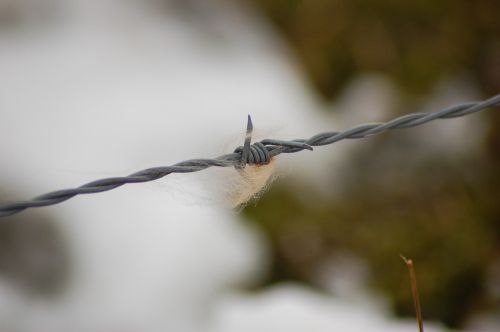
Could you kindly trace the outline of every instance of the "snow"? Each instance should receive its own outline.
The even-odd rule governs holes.
[[[344,332],[367,331],[374,331],[403,332],[416,330],[416,323],[412,321],[394,321],[384,316],[377,308],[361,306],[357,303],[351,303],[347,301],[339,301],[292,284],[278,286],[265,292],[265,294],[253,296],[249,295],[242,295],[229,297],[216,309],[214,331],[220,331],[224,332],[235,331],[244,332],[248,331],[277,332],[283,331],[292,332],[306,331],[325,332],[340,331]],[[426,324],[426,331],[443,331],[438,325]]]

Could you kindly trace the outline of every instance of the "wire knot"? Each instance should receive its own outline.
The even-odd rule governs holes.
[[[258,142],[251,144],[252,133],[253,131],[253,126],[250,115],[248,115],[247,122],[246,137],[245,135],[244,145],[236,148],[234,152],[241,155],[240,163],[234,167],[238,169],[242,169],[248,164],[255,164],[260,165],[269,164],[271,157],[269,152],[264,144],[260,142]]]
[[[271,159],[269,152],[265,145],[260,142],[256,142],[249,146],[248,151],[247,157],[245,163],[246,164],[254,164],[261,165],[268,164]],[[234,150],[234,152],[242,155],[242,161],[241,165],[244,166],[243,161],[243,153],[245,148],[242,145]]]
[[[273,156],[280,153],[289,152],[297,152],[305,149],[309,150],[313,150],[312,147],[301,140],[291,141],[287,141],[272,139],[268,139],[251,144],[253,126],[250,115],[248,115],[246,134],[244,144],[233,151],[241,155],[239,163],[235,167],[238,169],[242,169],[248,164],[264,165],[269,163]],[[278,153],[275,152],[277,147],[281,148]],[[272,146],[269,150],[267,146]]]

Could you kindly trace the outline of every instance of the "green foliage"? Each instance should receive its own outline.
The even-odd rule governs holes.
[[[497,65],[493,77],[490,70],[493,63],[498,61],[500,50],[500,21],[498,17],[500,2],[493,0],[436,0],[420,0],[406,1],[384,0],[373,1],[361,0],[253,0],[287,38],[296,51],[303,66],[320,93],[327,98],[333,97],[347,81],[360,72],[377,71],[390,75],[410,91],[423,92],[432,87],[432,83],[441,76],[460,71],[467,71],[481,84],[486,92],[493,93],[498,89],[500,70]]]
[[[338,181],[342,195],[318,200],[318,195],[298,193],[284,184],[272,191],[255,207],[247,208],[246,212],[266,231],[274,247],[275,266],[267,282],[293,279],[315,284],[314,272],[337,252],[349,251],[366,261],[370,268],[372,286],[388,294],[392,298],[395,311],[403,315],[414,315],[405,266],[400,261],[398,254],[403,253],[415,261],[425,317],[440,319],[452,326],[460,326],[472,309],[490,305],[488,295],[483,290],[484,276],[488,267],[498,256],[500,248],[500,207],[499,178],[489,167],[495,166],[487,160],[460,161],[461,170],[439,159],[424,160],[420,163],[397,160],[374,160],[366,151],[352,158],[353,162],[346,167],[344,181]],[[315,201],[309,201],[307,197],[315,197]]]
[[[293,279],[315,284],[314,274],[336,251],[349,251],[364,259],[370,267],[372,287],[390,295],[396,312],[403,315],[414,315],[406,268],[397,255],[401,252],[415,261],[424,317],[441,319],[452,326],[460,326],[471,312],[495,305],[484,287],[484,277],[489,266],[500,258],[500,113],[492,111],[489,132],[483,151],[478,151],[467,159],[446,160],[443,155],[431,156],[423,149],[418,151],[406,142],[384,141],[363,142],[364,150],[356,155],[347,156],[351,162],[341,171],[342,179],[325,178],[326,183],[342,194],[318,201],[303,199],[310,197],[318,198],[311,188],[303,187],[298,190],[289,185],[276,186],[254,207],[247,208],[246,212],[266,231],[274,249],[274,266],[267,282]],[[326,100],[333,98],[352,77],[369,72],[381,72],[396,81],[407,95],[423,95],[434,88],[440,78],[465,73],[473,85],[478,85],[487,96],[500,92],[500,2],[495,0],[420,0],[406,1],[384,0],[251,0],[265,13],[288,40],[310,80]],[[416,110],[409,107],[403,113]]]

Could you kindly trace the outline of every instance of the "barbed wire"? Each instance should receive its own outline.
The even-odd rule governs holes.
[[[111,190],[127,184],[154,181],[172,173],[188,173],[200,171],[210,167],[234,167],[240,170],[248,164],[254,164],[261,165],[269,163],[270,159],[283,153],[294,153],[304,150],[313,150],[314,146],[329,145],[344,139],[359,139],[373,136],[392,129],[403,129],[418,126],[437,119],[449,119],[463,116],[494,107],[500,106],[500,94],[483,101],[465,103],[446,108],[437,112],[429,113],[413,113],[405,115],[384,123],[369,123],[358,125],[341,132],[326,132],[315,135],[307,139],[283,140],[267,139],[251,144],[251,136],[253,128],[250,116],[248,116],[247,133],[243,146],[236,148],[234,152],[211,159],[193,159],[177,163],[170,166],[155,167],[139,171],[128,176],[107,178],[93,181],[76,188],[60,190],[41,195],[29,200],[0,205],[0,217],[10,216],[29,208],[48,206],[63,202],[77,195],[98,193]]]

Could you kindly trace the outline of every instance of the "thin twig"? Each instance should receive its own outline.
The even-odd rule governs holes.
[[[408,259],[404,256],[400,254],[400,256],[407,266],[409,271],[410,281],[411,283],[412,295],[414,303],[415,310],[417,322],[418,322],[419,332],[423,332],[424,331],[423,326],[423,321],[420,303],[419,297],[419,293],[417,288],[417,284],[415,272],[415,268],[412,260]]]

